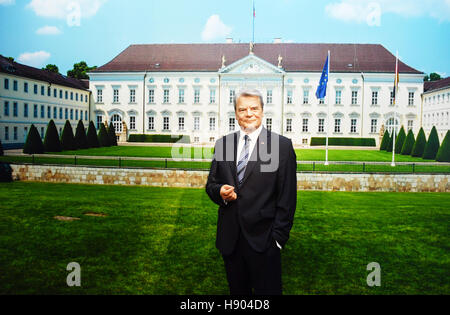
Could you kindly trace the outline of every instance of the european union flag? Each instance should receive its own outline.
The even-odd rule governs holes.
[[[326,95],[326,91],[328,79],[328,55],[327,57],[318,86],[316,92],[315,96],[316,94],[317,99],[323,99]]]

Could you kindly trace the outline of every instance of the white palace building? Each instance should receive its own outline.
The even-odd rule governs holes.
[[[129,134],[154,134],[189,135],[192,143],[213,144],[218,138],[239,128],[236,122],[232,100],[236,92],[243,88],[256,88],[263,94],[265,103],[263,123],[265,127],[290,138],[297,145],[309,145],[311,137],[326,137],[327,118],[330,118],[329,137],[355,137],[374,138],[379,146],[381,128],[392,130],[395,122],[397,132],[402,124],[406,132],[410,129],[417,134],[421,126],[421,95],[423,91],[423,73],[399,61],[400,84],[395,107],[392,94],[396,61],[396,57],[381,45],[369,44],[300,44],[292,43],[238,44],[229,40],[223,44],[165,44],[131,45],[111,61],[90,73],[90,89],[93,99],[91,109],[92,119],[98,123],[112,120],[123,141]],[[328,96],[323,100],[316,99],[315,93],[329,49],[331,56]]]
[[[54,119],[60,132],[66,119],[75,127],[80,118],[86,124],[91,120],[96,124],[113,122],[120,141],[126,141],[131,134],[189,135],[192,143],[211,145],[220,137],[239,128],[234,114],[233,97],[242,88],[257,88],[264,96],[264,126],[291,139],[295,145],[309,145],[311,137],[325,137],[328,129],[328,137],[374,138],[378,147],[381,139],[380,133],[387,129],[391,131],[395,123],[397,132],[403,124],[406,132],[411,128],[416,136],[422,125],[423,110],[422,99],[424,86],[423,73],[399,61],[400,83],[395,106],[392,95],[396,58],[380,44],[352,44],[238,43],[229,40],[222,44],[165,44],[131,45],[111,61],[89,73],[89,83],[16,63],[0,56],[0,139],[6,148],[23,144],[30,124],[34,123],[43,137],[49,119]],[[327,97],[323,100],[317,100],[315,93],[329,49],[331,58]],[[435,97],[430,95],[426,97],[427,104]],[[431,121],[426,117],[425,124]]]

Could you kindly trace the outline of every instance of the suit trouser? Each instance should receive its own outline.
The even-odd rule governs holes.
[[[238,241],[232,254],[227,256],[223,256],[229,286],[231,295],[278,295],[282,294],[281,270],[281,253],[275,242],[263,253],[256,252],[249,244],[242,233],[240,231]],[[254,291],[252,294],[252,287]]]

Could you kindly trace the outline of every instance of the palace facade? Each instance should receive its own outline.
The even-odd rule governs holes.
[[[399,61],[400,83],[395,105],[393,99],[393,87],[396,57],[381,45],[369,44],[290,44],[286,43],[256,44],[240,44],[229,42],[224,44],[165,44],[131,45],[111,61],[89,73],[93,102],[91,112],[93,120],[98,124],[112,121],[123,141],[131,134],[148,134],[189,135],[192,143],[213,144],[218,138],[239,128],[234,114],[233,97],[242,88],[256,88],[263,94],[265,103],[263,123],[265,127],[290,138],[297,145],[309,145],[311,137],[325,137],[328,129],[328,137],[354,137],[375,138],[378,146],[380,142],[380,129],[397,130],[403,125],[407,133],[410,128],[416,135],[421,127],[421,95],[423,91],[423,73]],[[321,100],[316,98],[315,93],[329,49],[331,56],[327,97]]]

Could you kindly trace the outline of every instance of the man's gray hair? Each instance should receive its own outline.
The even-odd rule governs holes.
[[[235,112],[236,110],[236,106],[237,102],[240,97],[257,97],[259,98],[262,109],[264,108],[264,103],[262,94],[257,90],[255,89],[242,89],[234,96],[233,101]]]

